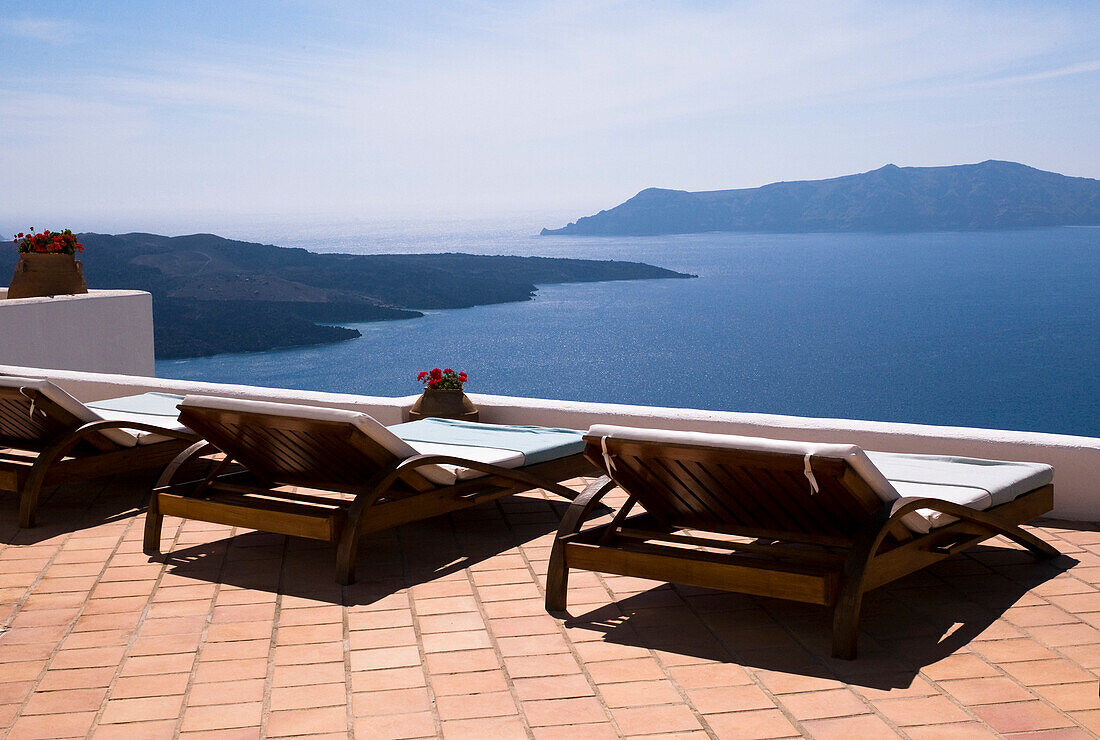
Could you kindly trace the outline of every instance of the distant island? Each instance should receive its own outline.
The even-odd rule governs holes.
[[[874,171],[830,179],[774,183],[757,188],[698,192],[650,188],[617,206],[556,229],[542,229],[541,235],[638,236],[726,231],[782,233],[880,231],[885,232],[954,231],[1074,225],[1100,225],[1100,181],[1090,178],[1070,177],[1011,162],[989,160],[978,164],[937,167],[900,167],[890,164]]]
[[[210,234],[172,237],[141,233],[114,235],[86,233],[77,236],[86,248],[82,256],[86,280],[91,289],[141,289],[153,294],[155,345],[157,358],[176,358],[311,345],[357,338],[361,332],[325,323],[378,321],[422,317],[417,309],[442,309],[531,300],[538,284],[695,277],[636,262],[458,254],[410,254],[376,255],[320,254],[300,249],[231,240]],[[0,250],[0,279],[7,279],[19,258],[11,244]]]

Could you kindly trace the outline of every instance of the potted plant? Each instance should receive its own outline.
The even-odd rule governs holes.
[[[445,369],[435,368],[430,371],[423,371],[418,374],[417,380],[424,385],[424,392],[411,408],[409,412],[410,419],[414,420],[428,417],[458,419],[477,422],[479,414],[478,410],[463,392],[463,386],[467,379],[466,372],[457,372],[449,368]]]
[[[10,284],[7,295],[9,299],[84,293],[88,292],[82,271],[82,264],[74,258],[76,254],[84,250],[70,229],[59,232],[47,230],[38,233],[32,228],[29,233],[20,233],[15,236],[15,242],[21,257]]]

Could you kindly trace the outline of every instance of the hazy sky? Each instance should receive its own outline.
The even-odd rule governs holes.
[[[584,215],[616,204],[647,186],[714,190],[841,175],[884,165],[937,165],[1005,158],[1068,174],[1100,178],[1100,2],[715,2],[552,0],[547,2],[179,1],[0,2],[0,226],[151,227],[166,217],[203,223],[256,214],[382,218],[417,214],[494,216],[529,210]]]

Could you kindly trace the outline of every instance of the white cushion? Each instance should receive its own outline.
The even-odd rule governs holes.
[[[724,449],[843,459],[849,463],[884,503],[903,497],[927,497],[948,501],[980,510],[1007,502],[1022,494],[1051,482],[1053,478],[1052,467],[1036,463],[1020,463],[970,458],[864,451],[855,445],[815,443],[718,434],[634,428],[608,425],[593,425],[587,433],[591,436],[663,444],[682,444]],[[904,516],[901,523],[916,533],[927,533],[930,529],[952,523],[956,518],[922,508]]]

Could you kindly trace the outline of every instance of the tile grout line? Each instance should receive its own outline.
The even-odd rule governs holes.
[[[859,692],[852,689],[848,681],[844,680],[823,658],[814,652],[809,644],[788,624],[787,620],[779,618],[759,597],[754,597],[754,602],[771,617],[772,621],[781,627],[792,639],[812,656],[817,664],[824,668],[832,677],[850,691],[870,710],[870,714],[877,717],[882,721],[900,737],[909,737],[908,733],[903,728],[887,717],[865,696]],[[796,720],[793,715],[789,715],[806,737],[812,737],[811,733],[806,729],[802,720]],[[811,690],[804,692],[789,692],[793,694],[815,693]],[[839,719],[835,718],[816,718],[810,721],[833,719]],[[784,704],[782,710],[785,715],[789,714]],[[745,668],[752,671],[755,678],[755,669]],[[828,612],[830,619],[832,612]],[[865,634],[864,639],[870,637]]]
[[[941,680],[934,679],[924,673],[925,666],[918,666],[918,674],[932,685],[938,692],[962,710],[971,719],[980,723],[992,731],[988,724],[972,711],[971,707],[965,705],[941,685]],[[1005,678],[1024,689],[1035,698],[1039,698],[1030,687],[1025,686],[1012,676],[1002,669],[1000,665],[989,661],[984,655],[969,649],[966,654],[972,655],[992,669],[999,673],[997,677]],[[929,574],[938,580],[949,589],[954,590],[942,577],[934,573]],[[979,602],[970,601],[983,607]],[[966,557],[970,557],[970,553],[966,553]],[[956,651],[952,655],[961,654]],[[966,643],[968,649],[970,643]]]
[[[556,624],[559,633],[580,668],[583,676],[593,692],[593,696],[601,706],[613,730],[621,737],[624,735],[606,703],[602,698],[598,687],[572,641],[570,640],[563,621],[554,617],[547,612]],[[545,598],[545,589],[526,552],[518,543],[519,538],[503,507],[502,502],[498,501],[497,506],[505,523],[512,535],[513,541],[517,542],[516,548],[530,574],[543,602]],[[553,511],[558,498],[550,499],[551,494],[543,490],[543,500],[547,502]],[[522,713],[522,705],[517,702],[517,706]],[[476,584],[472,583],[475,593],[477,589]],[[557,526],[553,532],[556,539]],[[514,689],[513,682],[509,681],[510,686]],[[490,635],[495,642],[491,628]],[[491,624],[486,620],[487,629]],[[587,485],[587,477],[584,485],[581,490]],[[564,505],[568,508],[570,501]],[[503,669],[503,659],[501,664]]]
[[[355,740],[354,733],[354,723],[355,719],[353,703],[354,699],[352,670],[351,665],[349,602],[348,585],[340,585],[341,630],[342,638],[342,651],[344,667],[345,697],[345,711],[346,733],[348,740]],[[281,603],[281,594],[279,599]]]
[[[439,713],[435,694],[427,664],[427,655],[423,642],[423,634],[419,624],[418,615],[412,588],[406,548],[403,535],[402,527],[397,527],[395,534],[400,555],[402,588],[406,591],[406,602],[409,609],[420,662],[420,666],[429,698],[436,737],[442,737],[442,721]],[[454,522],[448,514],[448,520]]]
[[[282,547],[279,578],[276,585],[271,634],[269,640],[268,658],[261,703],[261,710],[259,732],[261,738],[266,737],[276,663],[275,656],[283,596],[283,587],[287,565],[287,555],[289,548],[289,536],[284,535],[282,539]]]
[[[478,592],[477,585],[474,581],[468,564],[463,570],[479,615],[482,620],[500,669],[504,676],[508,691],[515,705],[517,714],[528,738],[533,740],[534,732],[523,710],[522,704],[514,685],[514,681],[507,668],[497,639],[491,627],[491,622]],[[512,536],[513,545],[522,556],[515,533],[508,520],[501,501],[497,499],[493,503]],[[457,546],[461,541],[458,535],[458,527],[453,516],[448,516]],[[471,718],[475,719],[489,719],[487,718]]]
[[[999,664],[991,662],[984,655],[978,654],[978,657],[984,662],[994,668],[1004,671],[1006,677],[1032,695],[1035,699],[1040,701],[1050,708],[1064,716],[1076,726],[1080,724],[1069,712],[1058,707],[1032,687],[1024,684],[1013,676],[1009,675]],[[1076,661],[1067,657],[1058,647],[1050,645],[1032,634],[1028,628],[1024,626],[1018,625],[1008,620],[1013,627],[1018,629],[1026,635],[1029,639],[1033,640],[1052,652],[1060,658],[1083,668],[1085,668]],[[1044,596],[1039,594],[1035,594],[1029,587],[1026,593],[1031,594],[1040,599],[1046,604],[1062,611],[1066,611],[1057,605],[1052,603]],[[1061,572],[1078,581],[1093,588],[1095,592],[1100,592],[1100,588],[1082,581],[1069,573],[1069,569],[1059,572]],[[1085,549],[1059,536],[1055,535],[1058,540],[1071,546],[1086,551]],[[1044,686],[1067,685],[1065,681],[1064,683],[1044,684],[1040,684]],[[1021,582],[1006,576],[1002,576],[1017,583]],[[1040,565],[1048,561],[1035,561]],[[1075,617],[1077,616],[1067,611],[1067,614]],[[1025,582],[1020,585],[1027,585]],[[1078,623],[1082,623],[1080,619]]]
[[[218,573],[218,577],[214,584],[214,591],[210,599],[210,603],[200,635],[199,643],[195,651],[195,656],[182,699],[181,708],[174,728],[173,737],[178,737],[181,732],[188,705],[188,700],[195,683],[195,679],[200,665],[199,657],[201,650],[206,644],[206,639],[220,592],[224,575],[228,564],[230,544],[227,544]],[[183,519],[173,541],[174,545],[183,531],[185,522],[190,520]],[[236,534],[238,528],[232,527],[227,538],[231,541]]]
[[[783,715],[803,737],[813,737],[799,720],[793,715],[776,693],[771,690],[756,673],[756,669],[751,666],[742,665],[736,658],[736,654],[727,646],[726,642],[690,600],[684,597],[673,583],[669,585],[678,594],[688,610],[695,615],[725,651],[730,663],[740,666],[750,678],[755,686],[771,700],[775,709]],[[751,597],[754,603],[767,613],[772,620],[786,629],[786,625],[781,622],[762,605],[755,597]],[[672,681],[685,697],[685,701],[690,701],[684,692],[680,688],[678,682]],[[824,666],[831,674],[835,675],[828,666]],[[706,727],[711,728],[708,721]]]
[[[649,654],[659,666],[667,679],[681,698],[685,706],[689,708],[709,737],[714,738],[718,737],[717,733],[711,726],[705,715],[700,712],[683,688],[670,672],[669,668],[657,654],[655,649],[647,648]],[[618,605],[618,598],[615,592],[608,584],[604,573],[596,571],[586,571],[594,574],[598,581],[603,587],[609,598],[609,605],[614,605],[620,614],[626,615]],[[683,596],[676,591],[684,605],[693,613],[716,639],[728,656],[732,659],[732,655],[723,641],[699,615]],[[776,708],[780,709],[780,704],[767,688],[763,686],[757,677],[746,668],[742,666],[755,685],[773,701]],[[590,683],[599,695],[599,687],[589,678]],[[536,573],[535,580],[540,588],[540,592],[544,591],[540,583]],[[563,633],[565,629],[563,621],[557,620]],[[566,636],[566,641],[572,648],[572,643]],[[675,591],[674,584],[669,584],[670,588]],[[645,705],[646,706],[663,706],[658,704]],[[801,726],[794,724],[797,731]],[[607,705],[601,698],[601,704]],[[787,712],[780,710],[787,717]],[[581,660],[578,655],[578,663]],[[608,707],[607,711],[611,713]],[[587,678],[587,670],[585,672]]]
[[[71,635],[78,619],[82,616],[87,604],[86,598],[75,616],[71,619],[68,627],[53,647],[48,658],[33,683],[33,687],[30,692],[19,705],[10,725],[5,731],[5,737],[9,736],[17,722],[23,715],[23,711],[33,696],[52,663],[60,652],[62,643]],[[26,602],[31,596],[35,587],[44,580],[46,571],[54,565],[57,557],[75,536],[78,530],[74,529],[66,535],[52,556],[26,589],[24,597],[12,614],[8,623],[21,611]],[[78,522],[83,522],[112,481],[113,477],[99,487],[99,492],[92,496]],[[106,560],[90,589],[89,594],[99,584],[107,565]],[[112,550],[112,558],[124,539],[125,527]]]
[[[109,684],[103,701],[96,713],[86,737],[91,738],[98,726],[101,718],[110,700],[110,696],[119,678],[124,664],[134,643],[138,638],[141,626],[145,623],[148,612],[165,573],[168,563],[161,563],[160,571],[155,579],[139,618],[126,645],[118,666]],[[182,520],[172,541],[174,545],[182,527]],[[127,527],[126,532],[130,531],[137,520],[136,516]],[[125,532],[122,541],[125,542]]]
[[[16,604],[12,612],[5,621],[3,626],[5,631],[10,628],[10,624],[23,609],[26,601],[32,594],[35,587],[44,579],[46,571],[54,564],[57,557],[64,549],[66,544],[73,538],[78,530],[74,529],[65,535],[64,539],[55,549],[53,554],[39,572],[24,589],[24,595]],[[98,493],[92,496],[78,522],[82,522],[104,491],[109,487],[110,481],[106,481],[100,488]],[[12,540],[25,530],[18,528],[12,533]],[[0,552],[5,552],[10,547],[17,546],[12,542],[8,542]],[[78,618],[79,614],[74,619]]]
[[[680,697],[683,703],[692,713],[710,738],[715,738],[719,737],[704,714],[699,710],[683,688],[671,673],[667,664],[660,658],[655,648],[647,648],[650,655],[658,665],[666,678]],[[621,614],[623,614],[622,609],[618,607],[618,598],[606,579],[604,573],[593,571],[589,571],[594,573],[608,595],[611,604],[615,604]],[[724,644],[719,641],[726,653],[730,655]],[[661,704],[651,704],[646,706],[662,706]],[[674,591],[674,585],[669,584]],[[756,677],[750,676],[754,681]],[[681,600],[686,602],[681,595]],[[664,706],[669,706],[666,702]]]
[[[995,732],[984,720],[973,711],[973,708],[965,704],[956,698],[952,693],[942,686],[941,681],[933,678],[924,673],[925,666],[921,665],[917,665],[917,674],[924,680],[928,682],[937,690],[937,694],[947,699],[963,712],[970,720],[980,723],[982,726]],[[1042,701],[1050,706],[1049,702],[1046,702],[1044,698],[1036,694],[1031,687],[1026,686],[1009,674],[997,663],[992,662],[986,658],[983,654],[968,649],[967,654],[972,655],[999,674],[993,677],[999,677],[1007,679],[1031,694],[1033,698]],[[926,571],[929,576],[938,580],[942,586],[951,591],[957,590],[940,575],[934,572]],[[971,600],[967,600],[987,611],[995,611],[994,609],[990,609],[980,602]],[[965,557],[969,559],[973,559],[971,553],[964,553]],[[974,559],[980,564],[992,570],[996,570],[989,566]],[[952,724],[959,724],[957,723],[946,723],[938,726],[948,727]],[[1050,707],[1061,713],[1066,714],[1057,708],[1058,707]],[[950,655],[961,654],[957,651]],[[945,680],[957,680],[955,679],[942,679]],[[976,705],[979,706],[990,706],[988,705]],[[966,643],[968,648],[970,643]],[[1066,715],[1068,719],[1073,719]]]

